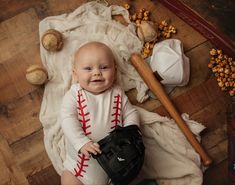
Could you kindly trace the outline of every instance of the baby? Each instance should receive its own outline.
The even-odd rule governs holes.
[[[73,71],[73,78],[76,83],[72,85],[70,89],[65,95],[61,107],[61,125],[65,136],[66,158],[64,162],[64,170],[61,176],[61,185],[103,185],[108,184],[109,178],[97,161],[91,157],[91,154],[97,155],[97,154],[102,152],[97,142],[106,136],[118,126],[139,125],[139,117],[137,111],[130,103],[123,90],[119,86],[115,85],[116,71],[115,60],[112,51],[105,44],[98,42],[89,42],[78,49],[75,53]]]

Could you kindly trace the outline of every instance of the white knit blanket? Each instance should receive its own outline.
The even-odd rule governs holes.
[[[47,52],[40,44],[40,52],[42,61],[49,74],[49,81],[45,86],[44,94],[40,112],[40,120],[43,126],[45,148],[52,163],[58,174],[61,174],[65,157],[64,136],[60,126],[59,113],[61,101],[65,93],[71,87],[71,69],[74,51],[82,44],[89,41],[99,41],[105,43],[113,50],[118,66],[118,83],[126,90],[136,88],[138,92],[137,98],[139,102],[144,101],[148,96],[146,95],[147,87],[129,62],[130,54],[136,52],[140,52],[142,45],[135,32],[135,26],[130,23],[128,12],[122,7],[114,5],[108,7],[96,2],[89,2],[79,7],[72,13],[48,17],[40,22],[39,27],[40,38],[45,31],[51,28],[56,29],[63,33],[64,39],[64,46],[62,50],[58,52]],[[140,176],[141,178],[148,177],[157,179],[160,184],[168,185],[198,185],[202,184],[202,175],[200,158],[188,142],[185,137],[178,128],[174,121],[137,107],[141,118],[141,129],[143,133],[146,150],[145,162]],[[193,133],[199,137],[199,133],[204,129],[204,126],[194,121],[188,119],[185,113],[183,116]],[[127,27],[113,20],[111,15],[117,15],[121,13],[129,25]]]

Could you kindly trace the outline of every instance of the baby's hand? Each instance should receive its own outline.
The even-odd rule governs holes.
[[[101,152],[100,147],[98,143],[94,143],[91,141],[87,143],[81,147],[80,152],[85,155],[85,156],[90,157],[90,153],[91,154],[97,155],[97,153],[101,154]]]

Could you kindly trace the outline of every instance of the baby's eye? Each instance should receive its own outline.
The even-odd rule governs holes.
[[[110,67],[107,65],[103,65],[99,67],[101,68],[99,69],[106,69]]]
[[[90,67],[85,67],[82,69],[90,71],[91,70],[93,69]]]

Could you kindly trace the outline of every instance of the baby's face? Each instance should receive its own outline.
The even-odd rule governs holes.
[[[75,63],[73,71],[73,73],[75,80],[79,83],[81,87],[90,92],[94,94],[99,94],[111,87],[115,79],[115,74],[116,72],[115,67],[114,58],[111,51],[108,47],[103,44],[94,42],[96,43],[91,43],[87,44],[80,48],[76,54],[75,55]]]

